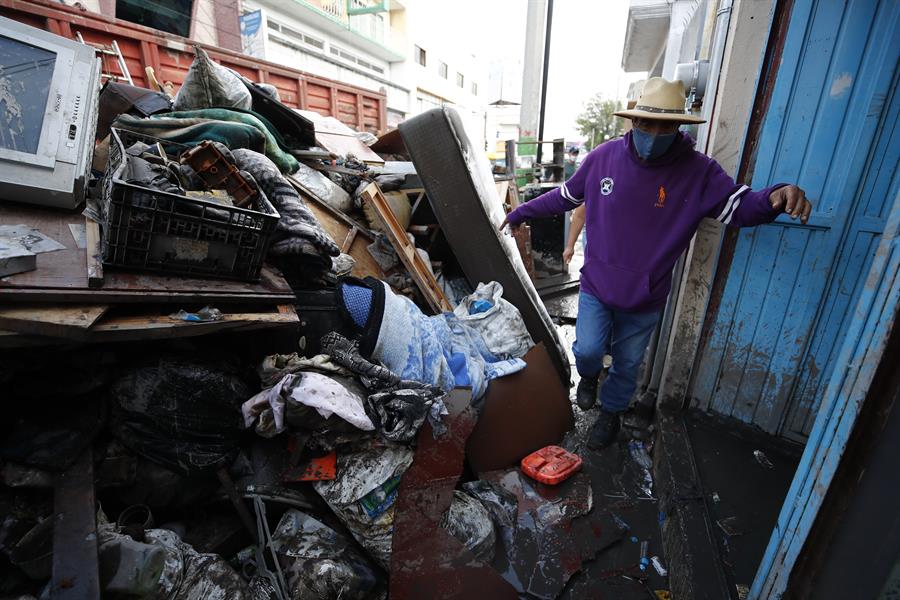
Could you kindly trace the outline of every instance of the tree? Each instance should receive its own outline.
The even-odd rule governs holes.
[[[585,137],[587,150],[591,149],[607,140],[620,136],[623,132],[623,123],[621,118],[614,116],[614,112],[621,110],[622,106],[620,102],[612,100],[604,100],[601,94],[596,94],[586,102],[584,109],[576,119],[580,134]]]

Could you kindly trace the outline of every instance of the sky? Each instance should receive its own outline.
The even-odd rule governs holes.
[[[644,73],[624,74],[621,66],[629,0],[554,0],[544,135],[545,139],[563,137],[569,140],[581,139],[574,122],[588,98],[599,92],[606,98],[625,98],[630,82],[644,78]],[[452,13],[461,21],[453,25],[467,32],[457,37],[458,43],[468,45],[475,56],[496,60],[520,61],[524,55],[527,9],[528,0],[454,0]],[[503,98],[519,101],[520,89],[514,92],[515,97]],[[449,17],[444,11],[440,18]]]

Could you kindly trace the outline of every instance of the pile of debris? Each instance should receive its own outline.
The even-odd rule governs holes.
[[[0,284],[0,379],[8,409],[0,445],[0,595],[164,598],[382,598],[459,597],[556,596],[578,565],[624,533],[608,514],[593,512],[588,476],[580,474],[551,494],[516,469],[523,456],[559,440],[573,424],[566,353],[524,267],[516,240],[497,232],[505,202],[517,196],[506,181],[500,191],[452,110],[431,110],[381,138],[281,104],[273,88],[251,82],[212,62],[200,48],[178,95],[108,82],[100,95],[93,182],[82,222],[70,211],[2,203],[0,231],[4,241],[37,256],[31,263],[7,263]],[[521,548],[551,544],[556,568],[526,559]]]

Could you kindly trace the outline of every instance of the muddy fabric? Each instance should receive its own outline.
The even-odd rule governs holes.
[[[238,76],[229,69],[211,60],[205,50],[198,46],[194,46],[195,58],[191,65],[182,85],[175,97],[174,108],[179,111],[223,106],[250,109],[253,101],[250,92]]]
[[[370,395],[365,402],[365,411],[384,439],[395,442],[408,443],[412,441],[429,414],[433,404],[444,396],[443,392],[436,388],[427,387],[412,389],[397,389]]]
[[[381,233],[376,233],[374,242],[366,247],[369,253],[383,271],[387,272],[399,264],[399,257],[385,234]]]
[[[359,353],[359,344],[333,332],[323,337],[321,343],[323,350],[329,353],[335,361],[359,376],[360,380],[377,397],[366,400],[366,411],[384,438],[390,441],[396,441],[394,430],[405,441],[410,441],[421,424],[413,426],[417,420],[413,415],[419,412],[402,404],[417,401],[427,406],[427,416],[436,435],[442,435],[446,429],[441,422],[447,411],[444,405],[442,391],[430,385],[416,381],[402,379],[394,373],[382,366],[368,361]],[[388,393],[401,389],[407,391],[402,394],[401,402],[397,402],[397,396],[392,396]]]
[[[173,194],[184,195],[184,190],[170,171],[163,165],[151,163],[138,156],[128,156],[123,176],[125,182],[135,184]]]
[[[345,190],[335,183],[324,174],[300,162],[298,169],[291,175],[317,198],[336,210],[346,213],[353,209],[353,201],[351,197]]]
[[[401,381],[400,377],[383,366],[374,363],[366,359],[360,354],[358,342],[346,338],[337,333],[333,332],[321,337],[321,347],[334,361],[360,377],[364,385],[370,389],[382,389],[398,385]]]
[[[172,142],[193,146],[205,140],[223,143],[231,149],[246,148],[265,153],[266,138],[263,132],[249,124],[205,119],[173,119],[169,118],[149,119],[138,118],[126,114],[119,116],[113,124],[114,128],[122,129]]]
[[[462,322],[480,333],[488,349],[499,358],[521,358],[535,345],[532,339],[518,309],[502,297],[503,289],[500,283],[495,281],[488,283],[480,283],[472,294],[462,300],[453,312]],[[492,306],[483,312],[470,313],[474,304],[485,301],[489,302]]]
[[[495,531],[489,513],[478,500],[456,489],[449,508],[443,517],[440,524],[445,528],[456,538],[465,545],[477,560],[483,563],[488,563],[493,559],[495,548]]]
[[[352,376],[352,372],[334,362],[331,357],[326,354],[320,354],[309,358],[303,357],[296,353],[289,354],[276,354],[265,357],[258,370],[262,384],[267,387],[271,387],[287,374],[303,371],[311,371],[335,375]]]
[[[393,504],[376,518],[371,518],[359,500],[395,476],[402,475],[412,462],[414,452],[405,446],[392,444],[388,446],[368,448],[357,452],[339,453],[337,460],[337,479],[312,483],[314,488],[362,546],[381,567],[387,568],[390,562],[391,543],[393,526]]]
[[[328,419],[332,414],[336,415],[359,429],[369,431],[375,428],[367,415],[363,405],[362,398],[352,393],[338,382],[328,376],[316,373],[302,373],[301,380],[293,388],[291,395],[292,400],[314,408],[323,418]]]
[[[366,391],[346,378],[342,382],[320,373],[302,371],[286,375],[272,387],[262,391],[242,405],[244,424],[248,428],[258,419],[255,432],[264,437],[273,437],[283,432],[288,427],[315,430],[335,427],[333,416],[360,430],[374,430],[374,425],[366,415],[363,403]]]
[[[517,521],[518,507],[518,501],[514,494],[491,482],[482,480],[476,480],[462,484],[463,491],[480,501],[489,513],[497,528],[502,531],[515,527]]]
[[[317,520],[295,509],[290,509],[282,517],[272,537],[272,544],[284,574],[291,600],[316,600],[324,598],[350,598],[362,600],[379,597],[380,578],[370,562],[352,547],[347,539]]]
[[[265,139],[265,155],[284,173],[291,173],[297,170],[299,164],[295,157],[284,150],[270,128],[261,118],[249,111],[230,110],[226,108],[207,108],[198,110],[177,111],[151,117],[149,121],[157,123],[164,122],[177,125],[183,122],[197,122],[201,120],[208,120],[239,123],[250,126],[260,131]]]
[[[284,431],[284,414],[286,405],[295,381],[300,379],[299,375],[290,374],[285,376],[273,386],[263,390],[242,404],[241,410],[245,427],[249,428],[259,419],[256,430],[258,434],[264,437],[272,437]],[[268,416],[261,416],[268,411]]]
[[[247,585],[241,577],[219,555],[198,553],[194,548],[184,542],[172,531],[161,529],[150,529],[145,534],[148,542],[161,546],[166,552],[165,566],[160,581],[161,593],[148,596],[146,600],[249,600]]]
[[[121,588],[123,581],[128,583],[132,589],[126,596],[143,600],[250,600],[247,585],[234,569],[217,554],[200,554],[190,545],[182,541],[175,532],[165,529],[149,529],[145,531],[145,544],[135,544],[131,538],[120,533],[115,526],[105,522],[101,513],[97,531],[100,550],[101,572],[108,586],[115,570],[122,571],[114,580]],[[125,546],[134,552],[124,552],[114,546]],[[124,589],[107,589],[108,592],[124,592]],[[116,563],[128,559],[130,566]],[[141,553],[140,548],[147,548]]]
[[[183,473],[215,468],[231,462],[236,454],[242,429],[240,405],[250,395],[248,386],[239,376],[222,364],[181,357],[167,357],[149,364],[128,369],[110,385],[109,392],[112,401],[112,431],[122,444],[142,456]]]
[[[304,253],[310,247],[324,257],[337,256],[341,253],[339,248],[328,234],[324,231],[316,218],[296,191],[282,176],[275,164],[264,155],[245,149],[238,149],[233,151],[238,167],[249,172],[254,178],[263,192],[276,208],[281,216],[277,228],[278,236],[270,249],[270,253],[279,256],[299,254]],[[329,259],[326,270],[332,266]]]

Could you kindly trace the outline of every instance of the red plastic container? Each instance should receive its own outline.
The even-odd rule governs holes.
[[[530,477],[542,483],[550,485],[557,485],[581,469],[582,459],[578,456],[558,446],[552,445],[538,450],[522,459],[521,464],[522,471]]]

